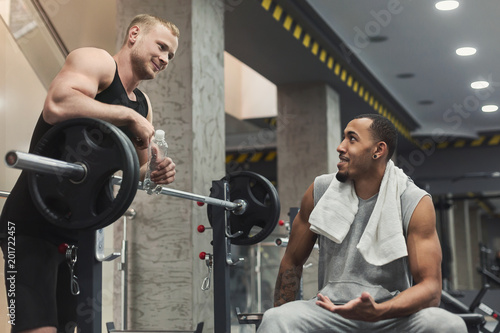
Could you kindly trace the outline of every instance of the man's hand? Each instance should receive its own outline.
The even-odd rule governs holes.
[[[145,118],[136,112],[134,110],[132,113],[132,120],[129,124],[129,128],[135,137],[132,141],[136,147],[140,150],[147,149],[151,140],[155,133],[153,125]]]
[[[380,305],[376,303],[369,293],[363,292],[361,296],[343,305],[334,305],[328,297],[318,293],[318,300],[316,304],[327,310],[338,314],[347,319],[358,320],[370,322],[374,322],[381,319]]]
[[[176,171],[175,170],[175,163],[173,163],[172,158],[166,157],[159,162],[155,170],[151,172],[151,179],[154,183],[158,185],[163,184],[169,184],[173,182],[175,178]]]

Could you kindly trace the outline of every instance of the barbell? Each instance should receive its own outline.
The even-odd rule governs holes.
[[[139,180],[140,167],[135,148],[126,135],[114,125],[98,119],[88,118],[76,118],[59,123],[49,130],[36,145],[32,153],[9,151],[5,157],[6,164],[10,167],[21,169],[27,172],[29,188],[35,206],[48,221],[61,228],[84,230],[93,230],[103,228],[117,220],[124,214],[132,202],[138,189],[142,189],[142,184]],[[160,194],[206,203],[208,217],[211,224],[211,205],[224,207],[231,212],[229,220],[232,233],[238,236],[231,239],[232,244],[245,245],[255,244],[265,239],[274,229],[278,221],[280,210],[279,198],[275,187],[264,177],[253,172],[241,171],[229,174],[221,180],[228,181],[231,201],[217,199],[212,191],[210,197],[163,187]],[[114,185],[119,185],[115,195]]]

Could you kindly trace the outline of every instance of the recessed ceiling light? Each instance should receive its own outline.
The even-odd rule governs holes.
[[[488,87],[489,85],[490,84],[486,81],[476,81],[470,84],[473,89],[483,89]]]
[[[468,56],[473,55],[475,54],[477,50],[475,48],[471,47],[461,47],[456,50],[456,54],[462,56]]]
[[[435,7],[439,10],[445,11],[452,10],[453,10],[459,7],[459,2],[457,1],[448,0],[446,1],[440,1],[435,4]]]
[[[422,105],[431,105],[435,102],[431,100],[422,100],[417,102],[419,103],[417,104]]]
[[[494,112],[498,110],[498,106],[496,105],[485,105],[482,107],[482,111],[485,112]]]
[[[412,73],[399,73],[401,74],[397,74],[396,77],[401,79],[405,79],[412,78],[416,75]]]
[[[372,37],[368,37],[368,40],[373,43],[377,43],[386,41],[389,38],[385,36],[370,36]]]

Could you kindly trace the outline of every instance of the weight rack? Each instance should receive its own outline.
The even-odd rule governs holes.
[[[78,313],[78,328],[81,332],[100,333],[102,325],[101,309],[102,303],[102,263],[116,258],[120,254],[116,253],[104,258],[97,259],[99,246],[102,242],[102,229],[85,232],[78,244],[79,250],[79,257],[77,265],[77,272],[81,292],[78,296],[78,305],[81,309]],[[214,333],[229,333],[231,320],[230,310],[229,289],[230,278],[229,273],[230,266],[237,264],[241,259],[233,261],[231,253],[231,240],[232,236],[228,219],[230,211],[221,206],[212,206],[213,247],[214,329]],[[229,186],[226,180],[212,181],[211,197],[220,200],[229,201]],[[9,192],[1,191],[0,197],[8,197]],[[92,313],[85,310],[85,304],[93,308]],[[135,332],[111,329],[110,332]],[[158,332],[181,332],[179,331],[154,331]],[[141,331],[141,333],[147,333],[147,331]],[[196,330],[200,329],[200,324]]]
[[[230,266],[237,264],[243,259],[233,261],[231,251],[231,238],[236,236],[231,233],[230,226],[228,222],[230,211],[222,206],[212,206],[213,250],[214,325],[214,333],[231,333],[231,309],[229,296],[230,292],[230,279],[229,272]],[[95,303],[100,304],[102,303],[101,291],[102,287],[101,279],[102,273],[102,261],[97,260],[93,251],[97,247],[94,245],[96,232],[89,232],[86,236],[79,250],[86,248],[91,249],[90,253],[81,252],[81,256],[78,262],[78,271],[81,289],[81,293],[79,296],[79,304],[89,299],[95,300]],[[102,324],[102,320],[101,316],[95,315],[93,320],[88,320],[88,315],[78,317],[79,328],[84,332],[97,333],[101,331]],[[230,201],[229,185],[227,181],[223,180],[212,181],[212,185],[211,198],[227,201]],[[134,331],[110,329],[110,332],[134,332]],[[153,331],[156,332],[180,332],[178,331]],[[147,331],[141,331],[141,333],[147,333]]]
[[[34,204],[46,219],[57,227],[82,230],[79,238],[80,256],[76,269],[81,287],[77,310],[80,329],[86,333],[100,332],[102,325],[100,313],[102,305],[102,262],[109,258],[95,252],[100,240],[98,231],[123,217],[133,200],[137,190],[142,188],[139,179],[139,164],[134,147],[126,136],[115,126],[99,119],[85,118],[75,118],[60,123],[52,128],[39,140],[32,153],[9,151],[4,160],[9,167],[30,171],[27,175],[29,188]],[[224,179],[213,181],[210,198],[195,194],[162,187],[158,193],[206,203],[208,218],[214,230],[213,242],[214,308],[215,312],[214,325],[216,333],[230,332],[229,267],[241,260],[232,261],[231,244],[248,245],[260,242],[272,232],[279,218],[280,208],[278,193],[272,184],[262,176],[248,171],[229,173]],[[263,229],[257,234],[249,236],[254,225]],[[112,185],[121,185],[114,199]],[[112,177],[116,170],[122,170],[122,178]],[[238,199],[233,202],[229,201],[230,195]],[[96,187],[100,195],[95,197]],[[82,195],[87,200],[81,200]]]

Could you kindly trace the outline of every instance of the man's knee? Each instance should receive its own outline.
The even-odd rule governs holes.
[[[424,309],[419,312],[419,320],[424,323],[428,328],[427,332],[449,332],[466,333],[467,329],[464,321],[457,315],[440,308],[433,307]]]
[[[276,311],[278,308],[274,307],[276,308],[271,308],[265,311],[263,315],[261,323],[266,321],[271,320],[277,315],[275,315]]]
[[[264,332],[268,331],[271,327],[276,328],[280,326],[281,325],[281,321],[283,317],[283,314],[280,307],[276,307],[266,310],[264,313],[261,323],[259,327],[259,332]]]
[[[280,333],[291,332],[299,332],[303,331],[300,327],[307,324],[308,316],[303,314],[309,314],[313,316],[309,311],[310,303],[303,301],[295,301],[273,308],[269,309],[264,313],[263,318],[258,331],[259,333],[282,332]]]

